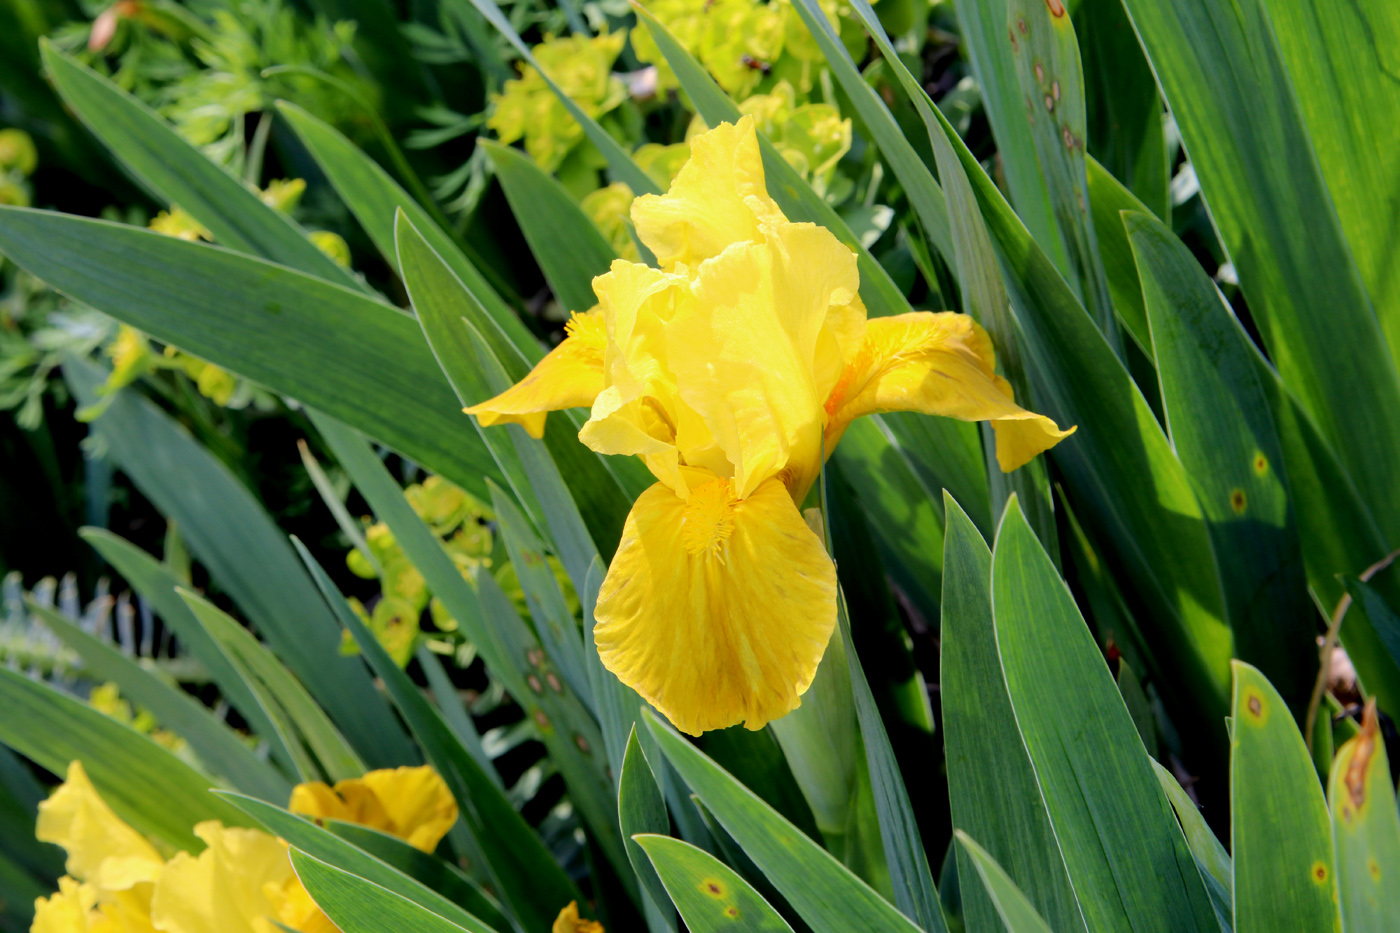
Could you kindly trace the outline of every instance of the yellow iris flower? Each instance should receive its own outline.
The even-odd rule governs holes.
[[[551,933],[605,933],[604,927],[600,923],[580,917],[577,902],[572,901],[560,911],[552,925]]]
[[[260,830],[225,827],[217,821],[200,822],[193,831],[207,846],[198,856],[181,851],[168,861],[144,838],[111,810],[91,783],[80,761],[73,761],[66,779],[40,807],[35,836],[66,849],[68,876],[60,879],[59,890],[49,897],[37,899],[31,933],[276,933],[278,923],[299,933],[336,933],[336,928],[311,899],[292,871],[286,842]],[[441,777],[428,766],[368,772],[363,778],[338,783],[335,792],[323,784],[297,785],[289,809],[312,816],[344,819],[386,831],[431,852],[457,819],[457,807]]]
[[[918,312],[867,321],[854,254],[823,227],[789,221],[768,194],[752,116],[692,138],[691,156],[665,195],[636,198],[631,212],[638,235],[658,259],[660,270],[620,260],[593,282],[598,308],[572,317],[565,339],[519,383],[499,396],[468,409],[482,424],[517,423],[538,438],[548,410],[592,406],[579,438],[598,453],[639,455],[659,481],[635,501],[598,600],[594,636],[603,664],[687,733],[696,734],[742,722],[754,730],[798,707],[835,627],[836,579],[833,564],[798,509],[847,426],[860,415],[901,410],[993,423],[1000,467],[1011,472],[1071,433],[1015,404],[1009,384],[996,373],[992,344],[984,329],[963,314]]]

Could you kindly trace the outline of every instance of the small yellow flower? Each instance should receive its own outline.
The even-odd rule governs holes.
[[[1070,433],[1014,403],[1009,385],[996,374],[991,341],[965,314],[920,312],[866,321],[854,254],[824,227],[789,222],[767,193],[752,115],[693,138],[692,156],[666,195],[637,197],[631,212],[639,236],[657,258],[660,270],[621,260],[593,281],[599,308],[573,318],[568,338],[508,392],[468,409],[484,425],[514,421],[540,437],[546,411],[592,404],[579,438],[598,453],[640,456],[658,481],[635,501],[597,602],[595,640],[604,665],[691,735],[741,722],[754,730],[796,708],[814,675],[835,623],[836,581],[832,562],[797,510],[847,426],[860,415],[906,410],[993,424],[1001,469],[1014,470]]]
[[[351,253],[348,243],[340,235],[330,231],[314,231],[308,234],[308,238],[320,251],[342,267],[349,268],[351,263]]]
[[[24,131],[17,128],[0,129],[0,171],[15,170],[19,175],[27,177],[37,169],[38,156],[37,149],[31,136]]]
[[[607,186],[598,189],[585,196],[580,203],[580,207],[607,240],[617,256],[634,261],[640,259],[639,254],[628,230],[626,221],[634,195],[630,187],[623,182],[615,182]]]
[[[188,241],[213,240],[212,234],[190,214],[175,206],[169,211],[161,211],[148,224],[149,229],[170,236]]]
[[[551,933],[605,933],[603,925],[596,921],[580,918],[577,902],[572,901],[560,911],[552,926]]]
[[[431,852],[456,821],[459,807],[442,778],[429,765],[371,771],[361,778],[338,781],[334,788],[320,782],[301,784],[294,789],[288,808],[293,812],[320,819],[337,819],[372,827],[403,839],[422,851]]]
[[[304,179],[297,178],[293,179],[273,179],[259,195],[262,202],[268,206],[288,214],[295,209],[306,189],[306,183]]]

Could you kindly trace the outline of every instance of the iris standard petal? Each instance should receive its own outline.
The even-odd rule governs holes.
[[[1011,387],[995,373],[995,358],[988,334],[966,314],[915,312],[867,321],[865,342],[828,398],[827,450],[832,449],[851,420],[862,415],[891,411],[912,411],[970,421],[992,421],[998,437],[998,464],[1008,473],[1073,433],[1074,429],[1060,430],[1051,419],[1024,409],[1014,403]],[[1007,433],[1007,424],[1017,424]]]
[[[767,194],[763,166],[753,118],[747,115],[734,124],[725,123],[691,140],[691,158],[680,170],[666,195],[645,195],[634,200],[631,213],[639,238],[648,246],[664,271],[673,271],[679,263],[693,268],[704,260],[718,255],[732,243],[759,240],[759,224],[784,220],[781,211]]]
[[[79,760],[69,764],[65,781],[39,807],[35,835],[41,841],[55,843],[67,851],[67,873],[103,892],[121,891],[158,878],[166,863],[149,842],[116,815],[97,792]]]
[[[266,833],[253,829],[227,828],[214,821],[197,824],[194,831],[208,846],[196,857],[186,852],[178,853],[155,884],[151,913],[152,924],[164,933],[275,933],[276,928],[268,918],[276,915],[275,897],[292,875],[287,843]]]
[[[476,416],[483,427],[511,423],[521,424],[532,437],[542,438],[547,411],[590,406],[603,387],[603,362],[606,337],[602,312],[592,311],[583,314],[575,312],[566,326],[566,339],[545,356],[524,379],[496,397],[465,409],[466,413]]]
[[[782,483],[772,478],[743,500],[734,497],[730,483],[699,470],[688,470],[689,499],[684,500],[660,483],[640,495],[626,521],[623,538],[599,594],[594,635],[604,665],[690,735],[741,723],[754,730],[796,708],[811,682],[835,624],[836,571],[821,542],[807,526]]]

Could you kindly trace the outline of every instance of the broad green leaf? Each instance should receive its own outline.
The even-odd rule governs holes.
[[[401,210],[462,283],[470,283],[473,300],[479,301],[479,311],[496,322],[505,344],[513,347],[533,364],[544,355],[539,343],[499,293],[506,287],[504,281],[476,257],[470,257],[382,167],[336,129],[293,104],[279,100],[277,110],[290,123],[341,198],[354,215],[387,262],[396,263],[395,222],[396,212]]]
[[[136,181],[162,201],[187,211],[225,247],[277,262],[340,285],[363,288],[350,273],[317,248],[291,218],[263,203],[256,193],[185,141],[161,116],[133,96],[63,52],[47,40],[42,40],[39,47],[49,78],[78,117],[108,147]]]
[[[1188,248],[1151,214],[1126,212],[1122,217],[1135,253],[1148,315],[1170,439],[1191,480],[1212,535],[1237,656],[1261,668],[1296,710],[1304,707],[1314,676],[1313,646],[1317,623],[1308,595],[1300,543],[1288,492],[1286,464],[1246,334]]]
[[[1400,460],[1400,378],[1342,230],[1285,69],[1275,25],[1269,22],[1264,0],[1241,0],[1227,5],[1207,0],[1125,0],[1178,128],[1215,226],[1230,257],[1264,343],[1283,380],[1328,439],[1387,536],[1400,530],[1400,486],[1394,482],[1394,464]],[[1381,193],[1364,188],[1356,196],[1381,200]]]
[[[825,55],[827,62],[881,153],[903,188],[926,235],[945,257],[950,257],[953,245],[947,206],[941,189],[873,87],[866,82],[817,0],[795,0],[793,7]]]
[[[142,834],[152,836],[175,848],[198,852],[205,846],[192,832],[198,822],[217,818],[228,826],[251,826],[254,822],[209,792],[211,781],[151,739],[74,698],[16,672],[0,668],[0,707],[6,711],[0,718],[0,741],[61,778],[72,761],[81,761],[95,788],[117,815]]]
[[[1087,150],[1158,217],[1170,221],[1169,170],[1163,122],[1163,109],[1154,76],[1121,0],[1081,0],[1072,12],[1083,61],[1087,117]],[[1094,219],[1102,250],[1106,245],[1097,212]]]
[[[987,897],[995,907],[997,915],[1009,933],[1050,933],[1051,929],[1037,912],[1034,905],[990,854],[983,849],[963,830],[955,830],[955,837],[960,855],[965,852],[975,869]],[[964,888],[964,897],[968,891]]]
[[[289,770],[295,770],[295,763],[285,737],[269,711],[218,642],[204,627],[175,590],[185,584],[171,575],[165,567],[135,546],[104,529],[85,528],[78,532],[154,609],[156,613],[207,672],[221,694],[244,719],[257,737],[268,743],[271,755]]]
[[[548,904],[557,901],[562,904],[579,895],[529,824],[516,812],[505,795],[455,737],[444,720],[351,609],[312,556],[297,542],[302,557],[329,603],[389,692],[430,762],[451,789],[465,823],[505,908],[526,928],[541,926],[553,919]]]
[[[646,852],[690,931],[694,933],[718,933],[722,931],[743,930],[747,933],[791,933],[791,927],[741,876],[706,852],[681,840],[658,834],[642,834],[635,837],[635,843]]]
[[[592,277],[606,273],[612,261],[617,258],[611,246],[558,181],[544,172],[523,152],[497,143],[482,141],[515,217],[548,283],[565,310],[585,313],[598,303],[591,286]]]
[[[624,763],[618,779],[618,815],[628,857],[646,896],[664,919],[668,929],[676,929],[674,914],[670,909],[667,891],[655,868],[637,841],[637,834],[667,834],[670,829],[670,821],[662,791],[638,739],[635,723],[627,741]]]
[[[35,838],[37,805],[47,796],[46,788],[35,778],[26,762],[0,742],[0,837],[6,840],[6,855],[12,860],[16,872],[23,870],[39,877],[54,879],[63,874],[64,852],[53,844],[41,842]]]
[[[1084,79],[1074,27],[1066,7],[1057,0],[1009,0],[1007,26],[1016,70],[1042,172],[1067,253],[1070,284],[1111,345],[1120,347],[1117,324],[1101,262],[1092,217],[1088,209],[1088,186],[1085,166],[1086,120]]]
[[[366,767],[305,688],[246,628],[208,601],[182,588],[177,591],[204,628],[218,643],[280,727],[304,778],[308,780],[323,776],[331,782],[358,777],[365,773]]]
[[[849,930],[852,916],[861,918],[862,928],[870,933],[919,929],[837,860],[649,711],[642,715],[667,758],[719,822],[815,933],[832,933]]]
[[[624,182],[637,195],[661,192],[656,182],[647,175],[611,135],[569,97],[549,73],[541,69],[530,48],[523,40],[494,0],[471,0],[472,4],[507,40],[516,50],[524,61],[537,70],[562,104],[579,124],[591,143],[603,154],[613,181]]]
[[[1372,586],[1356,577],[1346,576],[1343,581],[1353,600],[1341,630],[1345,638],[1368,628],[1373,634],[1366,637],[1368,643],[1373,637],[1394,664],[1400,665],[1400,617],[1380,593]],[[1372,687],[1369,681],[1363,677],[1362,682],[1363,688],[1378,695],[1392,691],[1400,685],[1392,681]],[[1375,665],[1375,661],[1370,659],[1361,665],[1369,669]]]
[[[1400,890],[1393,876],[1400,867],[1400,824],[1384,741],[1380,736],[1375,711],[1368,708],[1362,732],[1341,747],[1332,768],[1329,787],[1340,911],[1344,929],[1351,933],[1380,933],[1400,927]]]
[[[204,706],[174,685],[168,684],[130,657],[82,629],[54,610],[32,603],[30,609],[82,659],[85,671],[95,679],[116,683],[123,697],[152,714],[160,725],[185,740],[201,764],[242,792],[265,799],[276,800],[287,799],[292,785],[265,760],[258,757],[248,745]]]
[[[115,461],[161,513],[176,521],[190,550],[335,721],[370,766],[402,764],[415,758],[412,747],[358,659],[339,656],[340,632],[277,526],[245,486],[217,459],[168,416],[131,389],[120,393],[93,424]],[[101,373],[88,363],[74,359],[65,363],[64,374],[83,404],[94,404]]]
[[[1003,676],[993,623],[990,549],[955,500],[945,492],[944,505],[947,518],[944,549],[939,678],[946,762],[953,827],[983,841],[1040,913],[1060,931],[1083,930],[1084,925],[1036,779],[1036,773],[1025,750]],[[995,905],[981,887],[971,883],[970,849],[957,849],[962,907],[970,930],[992,929]]]
[[[1147,212],[1148,208],[1106,168],[1091,156],[1086,159],[1089,203],[1112,303],[1126,332],[1150,358],[1152,350],[1147,314],[1131,244],[1121,217],[1123,211]]]
[[[1070,594],[1013,500],[1002,519],[992,560],[992,594],[996,636],[1011,704],[1088,930],[1205,931],[1216,929],[1216,922],[1195,863],[1108,669]]]
[[[315,902],[342,933],[382,933],[387,929],[397,933],[457,933],[474,929],[462,926],[379,884],[342,870],[294,848],[290,854],[292,865],[300,881]],[[484,925],[476,930],[489,930]]]
[[[995,141],[1012,203],[1036,240],[1062,270],[1067,269],[1065,247],[1060,234],[1026,114],[1028,103],[1020,88],[1013,53],[1012,35],[1007,31],[1006,4],[981,0],[954,0],[961,33]],[[869,30],[879,23],[867,0],[854,0],[853,7]],[[887,62],[893,49],[881,28],[876,39]],[[911,97],[919,107],[917,96]]]
[[[1230,855],[1207,824],[1197,805],[1182,787],[1176,777],[1154,760],[1152,764],[1154,771],[1176,814],[1188,844],[1200,867],[1226,894],[1225,902],[1227,910],[1232,902],[1233,872]]]
[[[1286,929],[1340,931],[1331,828],[1324,794],[1302,737],[1283,699],[1258,670],[1240,660],[1232,663],[1235,679],[1232,713],[1231,801],[1234,911],[1235,933],[1253,933]]]
[[[1400,361],[1400,282],[1394,274],[1394,259],[1396,244],[1395,205],[1400,202],[1400,180],[1386,154],[1400,146],[1400,8],[1387,0],[1358,0],[1344,4],[1264,0],[1281,57],[1340,225],[1394,358]]]
[[[486,494],[483,477],[497,475],[489,453],[470,432],[463,431],[459,406],[411,317],[365,295],[261,260],[208,245],[191,243],[137,228],[49,212],[7,207],[0,211],[0,251],[48,284],[151,335],[356,425],[401,453],[483,498]]]
[[[491,933],[492,927],[471,913],[374,855],[341,838],[307,817],[294,814],[280,807],[244,795],[220,794],[223,798],[255,819],[268,831],[285,840],[297,849],[340,869],[372,882],[474,933]]]

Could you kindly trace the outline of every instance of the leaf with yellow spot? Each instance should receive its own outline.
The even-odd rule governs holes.
[[[1290,930],[1328,931],[1341,929],[1333,873],[1333,847],[1325,800],[1304,740],[1280,694],[1257,669],[1239,660],[1232,662],[1234,676],[1231,775],[1232,850],[1236,933]]]
[[[683,841],[662,835],[638,834],[632,838],[647,854],[691,933],[709,933],[713,931],[743,931],[747,933],[791,933],[792,927],[742,877],[704,851]]]
[[[1328,794],[1332,810],[1332,825],[1341,912],[1347,932],[1400,930],[1400,889],[1395,880],[1400,868],[1400,824],[1384,743],[1379,734],[1375,700],[1366,705],[1361,732],[1342,746],[1333,763]]]

